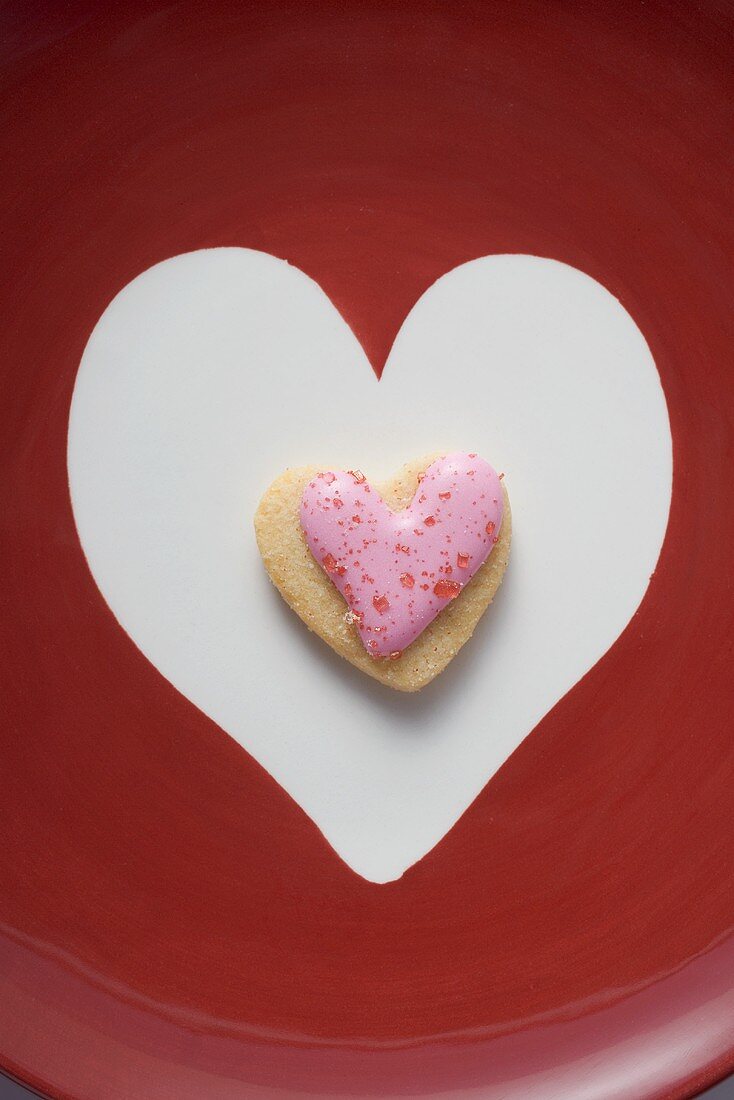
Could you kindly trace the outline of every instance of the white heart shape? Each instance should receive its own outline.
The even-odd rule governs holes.
[[[565,264],[530,256],[491,256],[460,266],[439,280],[418,302],[399,333],[380,384],[350,330],[318,286],[302,272],[262,252],[233,248],[195,252],[164,261],[135,279],[110,304],[90,337],[77,377],[70,418],[68,460],[71,495],[80,539],[96,582],[120,624],[164,677],[244,746],[299,803],[350,867],[375,883],[395,879],[439,841],[525,736],[615,641],[640,603],[659,554],[670,505],[673,448],[660,380],[645,340],[624,308],[600,284]],[[359,675],[307,632],[269,586],[256,549],[251,520],[261,493],[285,465],[320,463],[360,467],[379,480],[411,457],[443,448],[477,451],[506,472],[515,523],[512,558],[502,589],[474,639],[438,680],[417,696],[399,695]]]

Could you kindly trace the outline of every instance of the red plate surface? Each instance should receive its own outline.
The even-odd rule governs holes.
[[[481,1086],[486,1097],[641,1098],[687,1096],[734,1065],[732,649],[732,416],[730,4],[502,3],[118,4],[40,2],[3,7],[3,263],[0,278],[3,355],[0,363],[2,795],[0,806],[0,1065],[55,1097],[175,1100],[259,1095],[428,1093]],[[379,372],[400,322],[423,290],[444,271],[477,255],[516,251],[551,256],[589,272],[620,298],[649,341],[669,402],[675,464],[672,511],[661,559],[641,608],[613,649],[539,725],[438,847],[399,881],[379,886],[362,881],[340,862],[307,818],[249,756],[160,677],[117,626],[88,573],[72,521],[65,462],[67,416],[75,374],[87,336],[111,297],[142,269],[173,254],[213,245],[244,245],[284,256],[317,279],[353,327]]]

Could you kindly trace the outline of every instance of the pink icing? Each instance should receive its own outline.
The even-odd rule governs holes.
[[[503,514],[503,499],[499,476],[489,464],[477,456],[454,452],[429,465],[408,508],[394,513],[359,471],[324,471],[308,484],[301,499],[300,519],[309,549],[348,603],[347,622],[353,622],[368,653],[375,657],[398,656],[460,591],[489,556],[498,538]]]

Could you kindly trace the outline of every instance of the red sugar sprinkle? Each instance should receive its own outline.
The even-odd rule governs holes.
[[[494,536],[492,539],[493,544],[496,544],[499,540],[498,536]]]
[[[431,527],[435,525],[436,521],[434,515],[429,515],[423,521],[425,526]]]
[[[400,582],[403,587],[409,589],[413,588],[415,583],[414,578],[410,573],[405,572],[400,575]]]
[[[420,586],[423,591],[427,591],[430,586],[426,583],[424,583],[420,585]]]
[[[390,605],[387,598],[384,594],[380,595],[374,596],[372,602],[374,607],[378,612],[379,614],[383,614],[389,609]]]
[[[354,478],[354,479],[357,484],[363,484],[366,480],[365,475],[359,470],[351,470],[347,472]]]
[[[457,553],[457,567],[464,569],[468,568],[470,557],[470,555],[463,553]]]
[[[439,579],[434,586],[433,591],[436,596],[443,599],[452,599],[457,597],[461,590],[462,586],[459,582],[449,580]]]
[[[322,564],[326,571],[330,573],[335,573],[338,567],[337,562],[333,555],[330,553],[326,553],[322,560]]]
[[[335,508],[342,508],[344,503],[339,497],[335,496],[333,500],[333,504]]]
[[[451,492],[449,491],[445,491],[447,492],[442,492],[438,494],[440,500],[447,500],[451,498]]]
[[[350,518],[352,518],[352,522],[356,524],[360,524],[361,520],[360,516],[355,514]]]
[[[351,585],[348,581],[344,586],[344,595],[348,597],[352,595],[353,590]]]
[[[499,480],[501,480],[505,477],[504,472],[503,472],[499,474]]]
[[[318,474],[318,477],[322,479],[329,485],[333,483],[336,479],[336,475],[332,472],[322,472]]]
[[[402,651],[394,651],[389,654],[389,659],[394,661],[399,659],[402,655]]]
[[[495,524],[493,521],[489,521],[487,524],[485,529],[487,534],[491,536],[494,534],[495,528]]]

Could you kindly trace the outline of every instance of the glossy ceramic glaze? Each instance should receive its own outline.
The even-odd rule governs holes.
[[[269,6],[119,5],[41,3],[4,12],[4,240],[1,389],[3,795],[0,812],[0,1065],[53,1096],[176,1100],[298,1094],[400,1095],[481,1089],[480,1096],[534,1099],[686,1097],[733,1065],[734,984],[732,909],[731,603],[728,592],[732,532],[729,254],[727,42],[732,19],[719,5],[575,4]],[[299,808],[239,746],[167,684],[120,630],[89,575],[72,521],[65,462],[69,402],[85,341],[110,299],[138,273],[161,259],[194,249],[235,243],[286,258],[318,280],[360,338],[378,374],[402,319],[436,277],[472,257],[505,251],[551,256],[586,271],[618,296],[647,338],[666,391],[676,468],[668,536],[642,606],[614,647],[533,731],[439,846],[396,882],[377,886],[350,872]]]
[[[74,521],[90,571],[119,624],[162,676],[254,757],[311,818],[351,868],[372,881],[394,880],[438,843],[520,742],[617,640],[644,598],[665,537],[672,488],[672,439],[659,375],[640,330],[618,301],[595,280],[555,260],[514,254],[480,258],[451,270],[424,294],[404,321],[379,382],[352,332],[315,281],[293,265],[251,248],[195,250],[151,267],[119,292],[94,328],[76,378],[69,422],[68,471]],[[348,470],[356,448],[370,476],[394,472],[410,456],[429,454],[438,439],[482,442],[500,454],[517,513],[520,552],[475,640],[458,658],[444,684],[402,701],[345,668],[293,620],[268,581],[254,536],[253,517],[263,491],[288,454],[295,465],[323,456]]]

